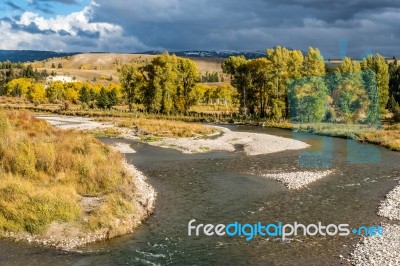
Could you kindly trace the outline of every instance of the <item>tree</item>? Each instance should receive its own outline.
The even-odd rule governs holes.
[[[247,63],[251,74],[251,82],[252,86],[248,93],[252,95],[253,102],[255,106],[250,109],[256,109],[259,116],[262,118],[266,117],[267,112],[267,108],[268,102],[272,96],[270,91],[268,91],[268,83],[272,75],[271,73],[272,65],[271,61],[265,58],[258,59],[252,60]]]
[[[379,100],[379,104],[382,111],[386,109],[389,98],[389,67],[385,60],[381,55],[378,54],[374,56],[371,55],[365,58],[361,63],[361,70],[372,70],[375,72],[376,76],[378,92]]]
[[[389,99],[388,104],[388,110],[392,112],[394,112],[395,108],[399,105],[398,104],[395,99],[394,95],[392,94]]]
[[[192,91],[194,87],[195,87],[199,80],[199,74],[197,68],[197,66],[192,60],[183,58],[179,58],[178,61],[178,82],[177,80],[178,85],[177,96],[178,98],[182,97],[183,103],[183,110],[178,110],[187,113],[190,107],[195,103],[195,99],[192,98]]]
[[[64,100],[64,84],[60,81],[55,81],[48,85],[47,89],[46,90],[46,95],[50,102],[54,103],[61,100]]]
[[[252,104],[249,104],[248,98],[248,90],[251,84],[251,74],[248,67],[247,63],[247,59],[243,56],[232,56],[223,62],[222,67],[224,73],[231,75],[231,85],[237,88],[239,94],[240,102],[240,112],[246,115],[250,105],[250,113],[254,113],[253,109],[251,108]]]
[[[108,97],[108,103],[107,108],[109,109],[118,104],[119,102],[117,90],[116,88],[113,88],[107,93]]]
[[[325,75],[326,73],[324,60],[319,50],[320,49],[309,47],[307,55],[305,57],[303,64],[303,76],[306,77],[316,77]]]
[[[400,103],[400,67],[396,64],[398,63],[393,63],[389,65],[389,78],[390,76],[389,83],[389,94],[393,96],[397,103]]]
[[[39,83],[33,83],[35,84],[31,84],[29,88],[28,87],[27,98],[31,101],[45,101],[46,99],[46,92],[43,85]]]
[[[288,101],[287,96],[287,83],[291,80],[300,78],[302,75],[302,67],[304,60],[304,58],[301,51],[297,50],[290,51],[283,47],[278,46],[274,49],[267,49],[267,57],[271,62],[271,75],[268,83],[270,92],[270,107],[271,105],[270,117],[275,120],[279,120],[284,117],[287,117],[288,113],[287,104]]]
[[[147,81],[147,85],[144,92],[144,100],[143,102],[147,110],[151,112],[161,112],[167,114],[172,113],[174,106],[174,99],[177,92],[178,63],[176,55],[171,56],[167,53],[154,57],[150,63],[146,65],[144,69],[146,73]]]
[[[18,97],[26,97],[29,88],[32,84],[32,79],[24,78],[17,78],[19,79],[14,79],[10,81],[6,84],[4,89],[5,95],[9,96]]]
[[[83,86],[79,93],[79,100],[84,103],[89,104],[89,103],[91,99],[89,91],[86,86]]]
[[[51,65],[51,68],[56,68],[55,63],[54,65],[54,61]]]
[[[299,50],[291,50],[293,51],[289,51],[289,57],[287,65],[288,67],[288,73],[289,79],[294,79],[301,78],[302,76],[302,68],[304,60],[304,58],[303,53]]]
[[[97,106],[101,109],[105,109],[109,107],[110,103],[110,101],[109,96],[104,87],[102,87],[99,93],[97,100]]]
[[[145,78],[142,72],[142,68],[141,68],[136,64],[128,64],[124,65],[119,69],[121,85],[122,85],[122,90],[126,97],[129,106],[129,110],[132,111],[134,102],[138,100],[142,89],[145,85]]]
[[[36,78],[36,77],[35,73],[31,64],[30,64],[26,67],[27,68],[23,70],[22,75],[23,77],[28,78]]]
[[[381,112],[380,113],[379,98],[377,84],[376,75],[374,71],[370,70],[363,70],[365,71],[361,71],[362,75],[363,83],[363,85],[368,95],[369,101],[370,101],[370,105],[366,119],[366,122],[373,125],[379,126],[380,124]]]
[[[64,67],[63,66],[60,62],[58,65],[59,70],[60,69]]]
[[[305,77],[305,78],[294,80],[289,83],[288,91],[288,95],[290,110],[290,116],[293,121],[318,123],[324,119],[326,111],[326,106],[328,94],[327,93],[327,88],[322,78],[320,77]]]
[[[64,90],[63,95],[65,100],[67,100],[76,104],[79,98],[79,92],[81,89],[81,84],[76,82],[68,82],[63,84]]]

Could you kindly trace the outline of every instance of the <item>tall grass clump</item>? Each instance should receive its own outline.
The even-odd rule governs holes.
[[[53,223],[69,223],[86,232],[104,228],[117,230],[115,220],[122,221],[131,219],[134,208],[134,193],[135,189],[132,183],[131,176],[124,168],[122,156],[98,141],[89,135],[72,131],[63,131],[52,128],[47,122],[34,118],[30,113],[22,111],[0,111],[0,234],[11,232],[27,232],[33,234],[40,234]],[[99,205],[87,212],[83,203],[85,198],[98,198]]]
[[[138,129],[141,133],[146,134],[150,134],[159,137],[189,137],[201,135],[204,136],[208,135],[214,132],[214,129],[211,127],[197,123],[190,123],[181,121],[173,120],[158,119],[146,118],[105,118],[101,120],[103,121],[114,122],[117,126],[125,128],[130,128],[134,127]]]

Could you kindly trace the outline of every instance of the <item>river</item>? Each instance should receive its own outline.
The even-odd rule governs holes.
[[[308,153],[303,151],[288,151],[266,155],[246,156],[240,151],[232,153],[214,152],[203,154],[184,154],[175,150],[156,147],[143,143],[125,140],[138,152],[125,157],[145,174],[158,193],[155,212],[135,233],[100,243],[93,244],[77,252],[60,251],[4,240],[0,240],[0,261],[2,265],[185,265],[312,265],[348,263],[338,257],[347,258],[359,238],[353,235],[346,237],[309,237],[299,236],[288,241],[258,236],[248,242],[244,237],[188,236],[188,222],[196,218],[196,224],[203,223],[217,224],[238,221],[244,223],[271,222],[298,223],[347,223],[352,226],[375,225],[386,220],[376,215],[378,204],[397,183],[396,178],[400,177],[400,154],[370,144],[361,144],[343,139],[302,134],[300,138],[312,145],[311,152],[317,152],[305,164],[316,163],[322,158],[328,158],[328,167],[334,168],[334,174],[299,191],[290,191],[279,182],[261,177],[259,173],[295,171]],[[230,130],[264,133],[291,138],[293,134],[286,130],[244,126],[230,126]],[[330,149],[321,152],[315,151],[327,142]],[[114,139],[100,139],[105,143],[122,142]]]

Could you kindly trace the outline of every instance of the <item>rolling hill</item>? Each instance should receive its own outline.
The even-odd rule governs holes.
[[[58,75],[63,75],[72,77],[79,81],[98,82],[106,84],[118,81],[117,65],[135,62],[138,63],[145,63],[150,61],[156,55],[134,54],[95,53],[89,53],[87,54],[80,54],[59,58],[51,58],[40,61],[33,62],[33,67],[39,70],[47,70],[50,74],[53,70]],[[224,59],[220,58],[207,58],[193,57],[192,59],[197,65],[201,75],[205,75],[207,72],[212,73],[216,72],[220,75],[223,75],[221,65]]]

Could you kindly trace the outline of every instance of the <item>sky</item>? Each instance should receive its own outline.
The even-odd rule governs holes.
[[[318,47],[326,58],[337,58],[343,56],[362,57],[370,53],[380,53],[387,57],[400,56],[400,1],[395,0],[199,0],[11,0],[0,0],[0,49],[35,50],[44,50],[70,52],[140,52],[154,50],[180,51],[185,50],[256,50],[261,51],[279,45],[294,49],[307,50],[309,46]]]

